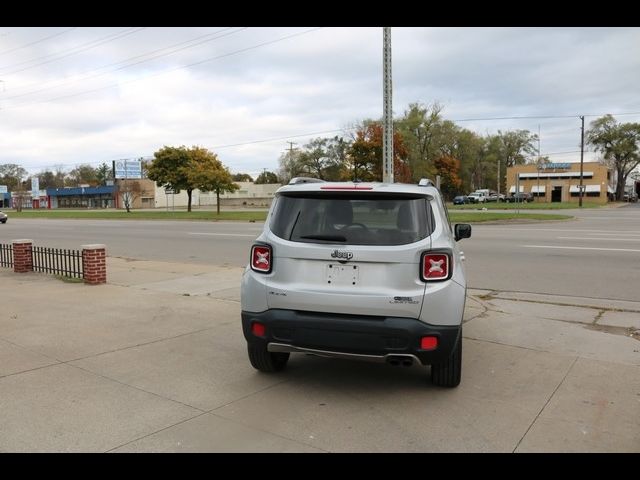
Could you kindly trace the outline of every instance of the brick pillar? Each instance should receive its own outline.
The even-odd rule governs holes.
[[[29,239],[12,240],[13,246],[14,272],[18,273],[33,272],[32,249],[33,240]]]
[[[103,284],[106,283],[106,245],[102,244],[93,244],[89,245],[82,245],[82,252],[84,279],[85,283],[91,285]]]

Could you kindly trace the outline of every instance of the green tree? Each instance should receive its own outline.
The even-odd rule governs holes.
[[[605,115],[591,123],[591,128],[586,134],[587,143],[595,147],[596,151],[602,152],[605,160],[612,164],[617,174],[616,189],[616,197],[619,201],[623,200],[624,193],[627,177],[640,163],[639,147],[640,137],[640,123],[618,123],[612,115]]]
[[[473,174],[479,158],[481,158],[485,143],[484,139],[476,133],[466,129],[458,129],[455,136],[455,141],[447,153],[460,161],[459,175],[461,182],[462,193],[475,190],[477,188],[481,188],[480,184],[474,186],[473,178]]]
[[[47,170],[42,171],[38,174],[40,187],[41,189],[54,188],[64,188],[64,179],[65,175],[62,169],[54,173],[54,172],[47,169]]]
[[[278,177],[275,173],[268,171],[264,171],[255,179],[255,184],[275,184],[279,183],[279,181]]]
[[[308,173],[305,171],[301,161],[301,152],[297,149],[290,149],[281,154],[278,161],[279,162],[279,166],[277,178],[284,184],[288,183],[293,178],[299,176],[303,176]],[[255,183],[258,183],[259,176]]]
[[[431,177],[433,173],[433,160],[440,155],[438,139],[442,120],[440,114],[444,107],[437,102],[427,105],[417,102],[409,105],[409,109],[405,111],[403,117],[396,122],[396,129],[403,137],[407,150],[407,162],[413,174],[413,180],[416,181],[424,177]]]
[[[106,185],[108,180],[113,180],[113,171],[112,167],[105,162],[104,162],[95,169],[96,175],[96,179],[99,185]]]
[[[527,163],[527,158],[537,152],[535,144],[539,137],[527,130],[519,130],[503,132],[498,129],[498,137],[501,148],[501,152],[507,167],[510,167]]]
[[[332,138],[327,139],[326,149],[327,155],[329,159],[329,163],[325,171],[326,177],[327,180],[336,181],[348,179],[348,154],[350,143],[348,139],[337,135]]]
[[[217,213],[220,214],[220,193],[231,192],[238,190],[239,186],[233,182],[232,176],[228,169],[219,161],[216,154],[200,147],[194,147],[190,150],[191,160],[191,167],[188,174],[190,184],[202,191],[215,191],[217,199]]]
[[[8,191],[14,191],[22,189],[22,181],[28,176],[28,172],[22,167],[16,164],[2,164],[0,167],[0,184],[8,186]]]
[[[253,179],[249,174],[245,173],[237,173],[232,175],[232,177],[233,181],[238,182],[253,182]]]
[[[75,187],[81,184],[88,184],[94,186],[98,184],[98,180],[97,173],[95,168],[88,164],[81,164],[69,172],[67,176],[66,181],[67,186],[71,186]]]
[[[498,129],[498,134],[489,137],[488,142],[489,155],[492,161],[495,157],[498,176],[496,182],[499,186],[498,191],[504,192],[506,173],[506,167],[510,167],[527,163],[527,158],[533,155],[537,152],[536,143],[539,137],[527,130],[519,130],[502,132]]]
[[[156,182],[157,187],[162,187],[173,190],[186,190],[188,197],[188,211],[191,212],[192,192],[196,188],[190,181],[189,174],[191,166],[191,152],[185,146],[175,147],[165,146],[154,153],[154,158],[147,166],[147,177]]]
[[[305,145],[300,157],[300,161],[303,168],[312,176],[321,179],[325,179],[325,171],[329,165],[330,160],[327,153],[326,148],[328,139],[324,138],[312,139],[308,144]]]
[[[343,138],[337,136],[333,138],[320,138],[312,139],[309,143],[304,146],[304,150],[301,152],[299,162],[303,169],[307,171],[310,175],[323,180],[339,180],[341,171],[346,157],[347,143]]]

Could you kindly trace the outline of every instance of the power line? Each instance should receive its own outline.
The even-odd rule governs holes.
[[[572,151],[554,152],[547,152],[541,153],[534,155],[530,155],[523,157],[528,159],[533,158],[545,156],[558,156],[577,153],[580,153],[580,150],[576,150]]]
[[[155,59],[173,54],[186,49],[193,48],[202,44],[237,33],[249,27],[242,27],[232,32],[203,40],[193,44],[178,48],[166,53],[161,54],[126,65],[123,65],[117,68],[93,75],[75,78],[69,81],[63,80],[62,82],[58,81],[56,85],[46,87],[16,95],[5,97],[5,99],[12,99],[22,97],[49,90],[62,86],[67,83],[73,83],[78,81],[91,79],[147,62]],[[80,75],[97,71],[113,66],[118,65],[175,47],[196,41],[235,28],[233,27],[229,27],[189,40],[158,49],[117,62],[109,64],[83,72]],[[26,86],[36,85],[33,83]]]
[[[3,76],[6,76],[21,72],[43,65],[57,61],[61,59],[69,57],[104,44],[124,37],[138,32],[147,28],[148,27],[133,27],[116,33],[110,34],[93,41],[84,43],[69,50],[77,50],[61,55],[56,53],[18,63],[12,66],[16,66],[35,61],[45,58],[58,55],[54,58],[19,69],[2,73]]]
[[[303,35],[319,30],[324,27],[317,27],[293,34],[289,35],[241,49],[233,51],[228,53],[207,58],[203,60],[174,68],[169,69],[129,80],[85,91],[72,94],[64,95],[44,100],[24,103],[7,108],[5,110],[23,107],[36,104],[53,102],[54,101],[88,94],[103,90],[112,88],[165,74],[178,70],[195,66],[208,62],[228,57],[265,46]]]
[[[281,137],[276,137],[246,142],[241,143],[220,145],[209,147],[215,149],[219,149],[237,146],[243,146],[252,144],[265,143],[276,141],[280,141],[284,140],[288,138],[296,138],[321,134],[342,132],[342,131],[354,129],[358,127],[351,128],[339,129],[313,132],[302,134],[293,135],[289,135]]]
[[[5,55],[5,54],[13,52],[20,49],[28,47],[47,40],[64,34],[77,28],[79,27],[73,27],[58,33],[54,34],[51,35],[30,43],[2,52],[0,52],[0,55]]]
[[[261,143],[266,143],[274,141],[281,141],[290,138],[295,138],[330,133],[334,133],[355,130],[360,127],[346,127],[346,128],[322,131],[312,132],[304,134],[294,135],[288,135],[280,137],[274,137],[265,139],[243,142],[239,143],[218,145],[211,147],[217,149]],[[483,119],[474,119],[477,120],[493,120],[509,118],[540,118],[538,117],[488,117]],[[567,115],[565,116],[556,116],[552,118],[579,118],[579,115]],[[627,115],[633,115],[640,114],[640,112],[630,112],[626,113],[613,114],[618,116]],[[540,155],[554,155],[562,153],[576,153],[574,152],[554,152],[552,153],[546,153]],[[594,114],[584,116],[603,116],[603,114],[598,115]],[[453,121],[463,121],[461,120],[450,120]],[[574,129],[568,130],[573,131]]]
[[[330,133],[335,133],[353,130],[355,130],[360,127],[344,127],[346,128],[312,132],[302,134],[292,135],[288,135],[280,137],[273,137],[265,139],[243,142],[239,143],[218,145],[211,147],[217,149],[261,143],[266,143],[274,141],[281,141],[290,138],[295,138]],[[543,155],[553,155],[571,153],[576,153],[576,151],[572,151],[568,152],[555,152],[540,154]],[[510,117],[488,117],[484,119],[475,119],[478,120],[494,120],[508,118]],[[552,118],[579,118],[579,115],[567,115],[562,117],[558,116]],[[628,113],[613,114],[619,116],[640,114],[640,112],[630,112]],[[540,118],[538,117],[511,117],[514,118]],[[575,127],[577,128],[563,131],[561,132],[577,130],[580,127]],[[603,114],[598,115],[595,114],[586,116],[603,116]],[[560,133],[551,131],[550,133]],[[454,121],[462,121],[460,120],[451,120]]]
[[[450,121],[456,122],[479,121],[509,120],[530,119],[551,119],[574,118],[580,118],[580,115],[548,115],[544,116],[520,116],[498,117],[475,118],[461,119],[454,119]],[[640,114],[640,112],[629,112],[623,113],[610,114],[615,116],[632,115],[636,115]],[[602,116],[605,114],[585,114],[584,117],[597,117]]]

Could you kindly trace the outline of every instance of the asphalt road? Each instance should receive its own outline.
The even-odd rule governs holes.
[[[565,211],[577,218],[571,221],[522,225],[474,225],[472,239],[463,241],[470,286],[477,288],[577,296],[581,297],[629,300],[640,301],[640,202],[616,208]]]
[[[607,299],[640,300],[640,204],[630,204],[619,208],[594,209],[567,211],[577,219],[565,222],[506,225],[474,225],[472,238],[462,241],[470,287],[506,291],[529,292]],[[10,243],[12,239],[30,238],[39,246],[78,249],[82,244],[105,243],[109,256],[153,260],[239,266],[246,265],[250,244],[263,228],[261,223],[222,222],[108,221],[84,220],[10,219],[8,223],[0,226],[0,243]]]

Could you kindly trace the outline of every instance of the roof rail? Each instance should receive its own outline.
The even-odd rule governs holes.
[[[435,186],[434,182],[427,178],[423,178],[419,181],[418,185],[421,186]]]
[[[289,185],[294,185],[306,183],[320,183],[325,181],[323,180],[312,177],[294,177],[289,181]]]

